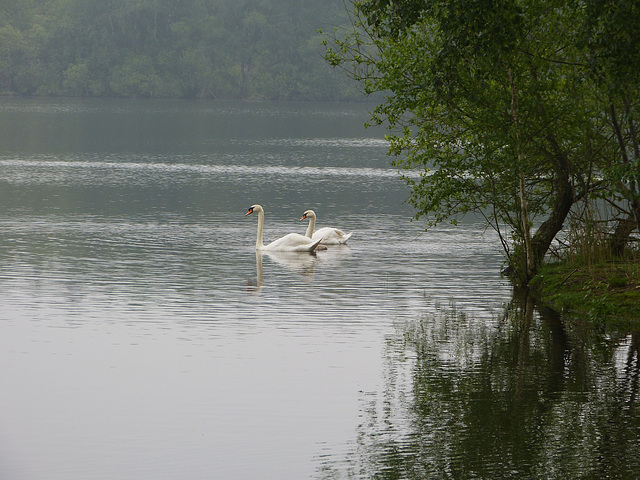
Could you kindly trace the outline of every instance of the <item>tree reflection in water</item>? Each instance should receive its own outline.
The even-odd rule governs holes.
[[[358,433],[357,450],[351,460],[353,477],[388,479],[449,478],[638,478],[640,472],[640,410],[638,399],[640,371],[640,332],[607,329],[582,322],[565,320],[552,310],[534,305],[533,300],[527,297],[514,299],[501,318],[478,319],[451,306],[404,325],[388,340],[385,361],[385,385],[382,393],[366,395],[363,420]]]

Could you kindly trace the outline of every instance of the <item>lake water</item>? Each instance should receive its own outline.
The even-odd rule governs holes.
[[[638,406],[640,336],[635,332],[569,322],[525,299],[513,299],[510,285],[498,275],[503,262],[497,237],[473,219],[425,233],[406,204],[407,188],[389,164],[382,130],[364,128],[366,105],[244,103],[163,101],[1,99],[0,108],[0,478],[8,480],[175,479],[640,478],[640,410]],[[318,227],[331,225],[354,233],[348,244],[311,254],[255,254],[256,217],[243,215],[254,202],[265,207],[265,242],[292,231],[303,233],[302,211],[312,207],[318,215]]]

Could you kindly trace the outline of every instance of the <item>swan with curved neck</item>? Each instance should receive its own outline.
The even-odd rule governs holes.
[[[278,251],[301,252],[314,252],[320,243],[320,240],[314,240],[308,237],[295,233],[288,234],[274,241],[267,245],[263,245],[264,210],[262,206],[256,204],[251,206],[245,215],[246,216],[256,212],[258,215],[258,225],[256,243],[256,251]]]
[[[306,210],[300,220],[301,221],[309,218],[309,224],[306,231],[305,236],[314,240],[320,240],[320,243],[325,245],[334,244],[346,244],[347,240],[351,237],[352,233],[347,234],[343,231],[332,227],[324,227],[315,231],[316,215],[313,210]]]

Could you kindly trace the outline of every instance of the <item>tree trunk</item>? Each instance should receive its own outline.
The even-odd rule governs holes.
[[[510,68],[507,68],[507,73],[511,89],[511,111],[514,124],[517,147],[517,157],[519,168],[519,192],[522,230],[525,256],[524,272],[524,278],[521,279],[522,283],[526,285],[535,273],[535,261],[530,230],[526,190],[526,181],[523,169],[523,160],[522,151],[520,145],[520,129],[517,108],[515,83]]]
[[[622,256],[623,254],[630,235],[636,227],[637,223],[633,214],[625,219],[620,219],[617,224],[611,239],[610,244],[612,251],[615,256]]]
[[[530,225],[529,221],[525,179],[524,173],[520,172],[520,193],[521,215],[521,219],[523,226],[523,233],[526,258],[526,283],[535,275],[536,265],[532,242]],[[521,160],[521,152],[517,155]]]
[[[549,216],[546,221],[542,223],[532,238],[532,246],[534,258],[534,273],[540,267],[545,256],[552,242],[557,234],[563,227],[564,222],[574,202],[573,190],[568,177],[564,175],[556,180],[556,185],[557,193],[553,208]]]

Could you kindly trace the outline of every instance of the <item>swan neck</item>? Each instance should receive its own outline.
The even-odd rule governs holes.
[[[306,236],[312,239],[315,228],[315,224],[316,220],[314,216],[310,216],[309,218],[309,222],[305,235]]]
[[[263,234],[264,216],[264,212],[259,210],[258,215],[258,225],[256,243],[256,249],[261,249],[263,246]]]

